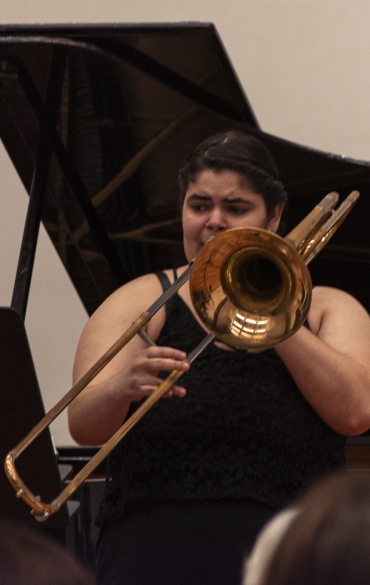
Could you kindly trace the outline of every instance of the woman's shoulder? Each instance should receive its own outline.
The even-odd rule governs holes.
[[[163,286],[161,281],[156,273],[148,273],[124,284],[111,294],[98,308],[89,320],[89,327],[99,326],[99,324],[110,323],[116,319],[119,314],[121,322],[126,319],[131,321],[137,318],[141,313],[145,311],[160,297],[163,292]],[[173,269],[163,271],[171,284],[174,280]]]
[[[108,308],[115,308],[117,304],[121,305],[122,302],[133,304],[143,307],[143,310],[158,298],[163,291],[160,279],[156,273],[150,273],[139,277],[121,286],[115,291],[102,303],[101,307]],[[172,270],[166,270],[162,272],[167,275],[170,281],[171,281]]]
[[[329,307],[335,309],[333,305],[339,303],[340,305],[344,304],[361,306],[359,302],[352,295],[345,291],[333,287],[323,286],[315,286],[312,291],[312,307]]]
[[[349,293],[336,288],[324,286],[316,286],[312,292],[312,301],[308,319],[310,327],[313,331],[318,330],[325,319],[331,321],[333,320],[338,321],[341,319],[368,319],[368,314],[364,307]]]

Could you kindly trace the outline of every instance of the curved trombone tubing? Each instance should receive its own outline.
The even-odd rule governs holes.
[[[44,521],[52,514],[56,513],[65,502],[98,466],[121,440],[159,399],[172,387],[183,373],[176,370],[172,372],[86,465],[51,503],[43,503],[39,496],[35,496],[22,481],[15,468],[15,462],[20,455],[33,441],[68,405],[113,358],[150,320],[154,315],[177,291],[189,279],[192,268],[192,262],[187,269],[173,284],[148,310],[143,313],[81,379],[44,417],[23,440],[5,458],[5,471],[16,492],[17,497],[21,497],[32,509],[31,511],[39,521]],[[327,242],[348,214],[359,197],[359,193],[354,190],[334,213],[333,210],[339,198],[337,193],[329,193],[314,209],[285,239],[302,257],[306,265],[313,259]],[[192,362],[216,336],[210,332],[187,358],[187,361]]]
[[[328,242],[343,222],[360,196],[360,192],[356,191],[351,192],[338,208],[316,232],[307,244],[304,251],[301,255],[307,265],[313,260]]]
[[[5,471],[16,492],[17,497],[22,497],[31,508],[37,519],[41,521],[46,519],[53,513],[57,512],[61,506],[78,487],[74,481],[69,484],[56,500],[49,504],[44,503],[27,488],[17,473],[15,466],[15,461],[21,454],[53,421],[98,374],[136,334],[140,332],[156,313],[177,291],[190,277],[192,262],[189,267],[146,311],[142,313],[139,317],[107,351],[70,390],[44,417],[18,445],[5,457]],[[89,473],[98,466],[103,459],[95,459],[100,452],[88,463],[97,462]]]

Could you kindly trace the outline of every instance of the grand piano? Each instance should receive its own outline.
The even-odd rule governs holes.
[[[285,230],[290,231],[328,192],[336,190],[343,199],[354,189],[360,190],[361,196],[354,209],[329,243],[310,266],[313,283],[342,288],[352,294],[370,311],[370,231],[367,226],[370,215],[370,164],[298,145],[267,133],[261,129],[214,26],[210,24],[188,23],[175,25],[86,25],[0,26],[0,137],[29,196],[29,205],[11,306],[0,309],[0,369],[2,408],[0,455],[5,455],[43,415],[43,407],[24,324],[39,226],[42,222],[89,315],[119,286],[142,274],[184,263],[177,191],[177,171],[192,148],[209,135],[232,128],[241,129],[259,137],[273,153],[290,197]],[[31,448],[28,462],[20,462],[20,471],[33,489],[48,501],[57,492],[70,464],[90,456],[89,450],[53,448],[49,433],[44,432],[35,448]],[[23,502],[15,499],[13,490],[1,473],[0,488],[5,495],[0,513],[25,520],[29,518],[29,510]],[[349,468],[370,467],[366,435],[348,444],[347,455]],[[58,530],[69,525],[72,517],[82,517],[76,506],[66,507],[48,521],[48,528]]]

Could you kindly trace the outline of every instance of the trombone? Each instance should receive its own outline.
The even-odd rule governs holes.
[[[260,350],[272,347],[294,334],[303,324],[310,308],[312,285],[307,265],[319,252],[339,227],[359,197],[359,191],[353,191],[338,208],[334,209],[339,199],[338,193],[329,193],[310,213],[305,219],[284,238],[266,230],[254,228],[235,228],[221,233],[206,243],[181,276],[145,311],[14,449],[9,452],[5,460],[5,471],[16,492],[31,508],[36,520],[44,521],[58,510],[98,466],[121,440],[159,399],[170,389],[181,376],[182,372],[174,370],[107,442],[51,503],[45,503],[29,490],[17,473],[15,462],[20,455],[136,334],[140,332],[155,314],[177,291],[189,279],[191,296],[194,307],[209,333],[187,358],[189,364],[215,339],[233,347],[249,350]]]

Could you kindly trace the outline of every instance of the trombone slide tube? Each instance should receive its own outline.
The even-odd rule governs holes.
[[[49,504],[42,502],[39,496],[35,496],[27,487],[20,478],[15,467],[15,462],[18,455],[14,450],[9,452],[5,460],[5,471],[10,481],[17,493],[17,497],[21,498],[32,508],[32,512],[37,520],[42,522],[48,519],[51,514],[55,514],[60,508],[76,490],[100,464],[121,440],[152,407],[175,383],[183,373],[178,370],[174,370],[145,401],[137,410],[118,430],[74,478],[70,482],[58,496]]]
[[[33,494],[22,481],[17,472],[15,466],[15,462],[20,453],[26,448],[31,441],[26,439],[33,440],[36,436],[33,430],[19,446],[8,454],[5,460],[5,470],[10,481],[17,493],[17,497],[21,497],[32,509],[32,512],[37,520],[44,521],[52,514],[56,513],[60,508],[76,490],[99,465],[120,441],[152,407],[177,381],[183,375],[182,371],[174,370],[131,416],[98,452],[70,482],[58,496],[50,503],[45,503],[41,501],[40,497]],[[193,352],[188,356],[187,360],[190,364],[200,354],[207,345],[213,341],[214,335],[208,334]],[[21,451],[20,446],[27,442]],[[43,428],[48,425],[43,424]]]
[[[120,428],[98,452],[70,482],[51,503],[46,503],[32,493],[23,482],[16,471],[15,462],[20,453],[28,446],[29,442],[28,438],[34,439],[33,432],[15,449],[7,454],[5,461],[5,470],[8,477],[16,492],[17,497],[21,497],[32,509],[32,512],[37,520],[44,521],[52,514],[56,513],[65,502],[98,466],[118,443],[146,413],[174,384],[182,374],[184,372],[174,370],[148,398],[139,408]],[[27,441],[22,450],[19,447]]]
[[[113,441],[118,433],[123,437],[136,422],[137,418],[132,417],[126,422],[85,467],[68,485],[52,503],[48,504],[42,502],[39,496],[35,496],[22,481],[15,468],[15,462],[21,454],[54,420],[118,353],[151,319],[158,310],[165,304],[190,277],[192,262],[180,277],[144,312],[138,318],[107,351],[51,410],[41,420],[30,432],[6,457],[4,464],[6,475],[16,491],[16,495],[21,498],[32,508],[32,512],[38,520],[42,521],[47,519],[52,514],[58,511],[61,506],[78,487],[101,462],[117,443]],[[173,372],[158,388],[145,402],[142,406],[144,407],[150,398],[152,399],[144,411],[138,409],[142,414],[139,419],[174,383],[183,372]],[[135,422],[129,425],[131,418],[134,418]],[[78,477],[79,484],[75,483]]]

